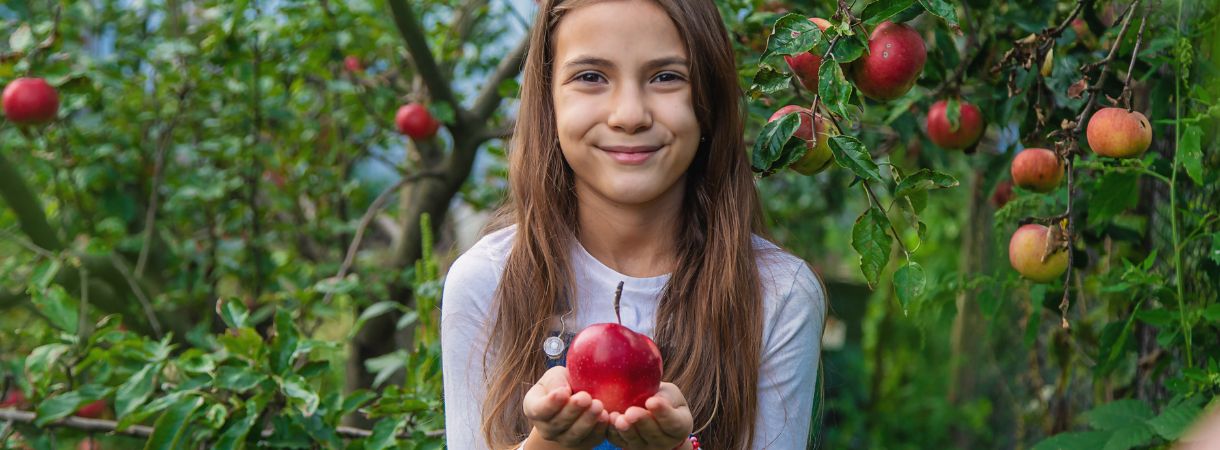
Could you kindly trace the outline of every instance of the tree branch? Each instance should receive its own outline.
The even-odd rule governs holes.
[[[64,248],[55,231],[48,222],[44,211],[37,197],[28,187],[23,177],[16,171],[14,166],[0,154],[0,196],[14,212],[23,233],[29,236],[34,245],[50,251],[58,251]]]
[[[402,37],[418,73],[422,77],[430,92],[434,98],[447,103],[456,111],[455,118],[460,128],[463,121],[463,116],[460,105],[457,101],[453,91],[446,78],[442,73],[427,43],[426,35],[412,9],[405,0],[388,0],[394,22]]]
[[[472,110],[472,114],[478,122],[484,122],[489,119],[499,105],[502,98],[499,92],[499,84],[505,80],[514,78],[521,72],[524,59],[529,47],[529,34],[527,33],[508,55],[501,60],[494,73],[483,83],[483,87],[476,100]]]
[[[155,228],[156,216],[159,203],[159,188],[164,178],[163,170],[165,154],[172,138],[172,134],[181,117],[186,110],[183,104],[192,87],[188,82],[179,92],[177,111],[160,137],[154,157],[153,179],[150,190],[150,197],[144,224],[145,228],[141,248],[138,256],[134,274],[138,277],[143,275],[151,244],[152,236]]]

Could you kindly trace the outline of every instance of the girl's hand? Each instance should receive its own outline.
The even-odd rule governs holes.
[[[587,392],[571,393],[567,368],[558,366],[549,369],[535,385],[526,393],[523,403],[524,413],[534,430],[531,434],[530,441],[537,437],[559,444],[566,448],[591,449],[603,441],[610,421],[609,416],[600,400],[594,400]]]
[[[684,396],[676,385],[669,383],[662,383],[658,393],[645,402],[646,408],[632,407],[623,413],[610,413],[611,426],[607,436],[611,442],[620,447],[631,450],[671,450],[685,443],[693,428],[693,418]]]

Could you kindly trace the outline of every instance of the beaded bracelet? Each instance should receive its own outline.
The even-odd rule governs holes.
[[[692,444],[692,449],[697,450],[701,448],[699,441],[695,435],[691,434],[687,440]],[[684,444],[680,444],[673,450],[681,450]]]

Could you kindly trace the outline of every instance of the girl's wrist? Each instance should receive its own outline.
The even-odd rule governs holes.
[[[696,450],[700,449],[700,445],[698,440],[696,436],[692,434],[689,438],[685,440],[680,444],[672,450]]]

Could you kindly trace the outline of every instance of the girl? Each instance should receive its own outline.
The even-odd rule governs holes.
[[[742,100],[731,43],[713,0],[543,0],[531,37],[509,169],[510,196],[483,238],[454,262],[447,275],[442,303],[442,339],[447,438],[449,449],[586,449],[597,448],[659,449],[692,448],[691,433],[709,449],[805,449],[808,439],[826,303],[821,282],[805,263],[765,240],[760,206],[743,142]],[[599,400],[570,389],[562,351],[574,333],[593,323],[616,321],[613,300],[617,284],[625,282],[620,306],[623,325],[653,338],[662,352],[665,382],[644,408],[634,407],[622,414],[607,413]]]

